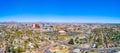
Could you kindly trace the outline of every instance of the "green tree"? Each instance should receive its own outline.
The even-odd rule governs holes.
[[[74,44],[74,40],[73,39],[69,39],[71,40],[67,43],[70,44],[74,45],[72,44]]]

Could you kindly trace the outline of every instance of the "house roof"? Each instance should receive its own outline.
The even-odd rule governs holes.
[[[74,49],[73,52],[80,52],[80,49]]]
[[[50,50],[53,51],[57,50],[57,48],[55,47],[50,47]]]

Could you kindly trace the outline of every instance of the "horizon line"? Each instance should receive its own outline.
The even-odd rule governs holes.
[[[76,24],[83,24],[81,23],[85,24],[83,23],[90,24],[120,24],[120,23],[113,23],[115,22],[111,23],[113,22],[109,23],[111,22],[107,23],[108,22],[104,23],[106,22],[102,23],[104,22],[43,22],[39,21],[33,22],[29,22],[21,21],[23,22],[17,21],[4,21],[0,22],[1,23],[7,23],[11,22],[20,23],[64,23],[73,24],[71,23]]]

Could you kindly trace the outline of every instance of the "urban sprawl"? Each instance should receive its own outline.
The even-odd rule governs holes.
[[[73,24],[65,23],[67,24],[61,23],[24,23],[12,22],[8,22],[6,23],[1,23],[0,26],[0,53],[120,53],[120,24],[87,24]]]

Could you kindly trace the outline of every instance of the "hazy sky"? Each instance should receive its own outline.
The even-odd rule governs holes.
[[[6,21],[10,21],[27,22],[71,22],[88,23],[120,23],[120,0],[0,0],[0,21],[2,22]]]

